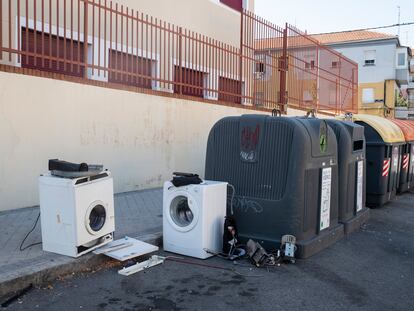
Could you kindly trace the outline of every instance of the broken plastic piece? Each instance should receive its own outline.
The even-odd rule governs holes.
[[[269,256],[262,246],[258,243],[250,239],[247,243],[246,246],[246,252],[256,266],[259,267],[265,264]]]
[[[167,258],[161,256],[153,255],[149,259],[145,261],[122,269],[117,272],[120,274],[126,276],[128,276],[139,272],[150,268],[157,265],[162,264],[165,260]]]

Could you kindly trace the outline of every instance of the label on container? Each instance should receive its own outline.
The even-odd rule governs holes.
[[[411,149],[411,157],[410,155],[411,159],[411,162],[414,162],[414,146],[412,146]]]
[[[393,150],[392,156],[393,172],[396,172],[398,169],[398,165],[400,156],[399,153],[399,149],[398,147],[394,147]]]
[[[362,210],[363,206],[363,186],[364,168],[363,161],[359,161],[357,165],[357,185],[356,204],[356,211],[358,212]]]
[[[321,231],[329,227],[330,223],[330,216],[331,196],[332,174],[332,168],[326,168],[322,170],[321,187],[321,198],[320,221],[320,231]]]

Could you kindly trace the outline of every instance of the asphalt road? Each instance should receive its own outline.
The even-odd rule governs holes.
[[[402,310],[414,310],[414,194],[407,194],[382,209],[372,210],[371,219],[362,229],[309,259],[297,261],[295,265],[285,265],[267,270],[252,268],[246,260],[237,265],[219,258],[202,261],[187,259],[191,262],[217,266],[209,267],[167,261],[162,265],[129,277],[124,277],[117,274],[118,269],[110,268],[98,273],[76,276],[56,282],[45,288],[34,289],[5,310],[205,310]]]

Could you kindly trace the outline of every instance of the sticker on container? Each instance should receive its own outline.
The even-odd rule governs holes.
[[[363,169],[364,171],[363,161],[359,161],[357,165],[357,193],[356,200],[357,198],[356,205],[356,211],[358,212],[362,210],[363,206],[363,173],[364,175]]]
[[[383,161],[383,165],[382,176],[384,177],[388,177],[390,168],[390,159],[387,159]]]
[[[330,215],[331,195],[332,173],[332,168],[326,168],[322,170],[321,191],[321,199],[320,222],[320,231],[321,231],[329,227],[330,223]]]
[[[408,154],[404,154],[403,159],[402,168],[405,170],[407,170],[409,166],[409,154],[407,153]]]
[[[396,171],[398,168],[399,156],[400,158],[399,154],[399,150],[398,147],[394,147],[392,157],[392,161],[394,170],[392,171]]]
[[[412,148],[411,157],[411,161],[414,162],[414,147],[410,147]]]

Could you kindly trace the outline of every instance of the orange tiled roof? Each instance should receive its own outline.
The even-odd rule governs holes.
[[[288,45],[290,48],[295,47],[304,47],[313,45],[308,37],[310,37],[316,40],[322,44],[327,45],[336,43],[357,42],[390,39],[397,39],[398,37],[393,35],[387,34],[371,31],[347,31],[343,32],[339,32],[319,34],[309,34],[306,36],[297,35],[293,35],[288,37]],[[283,42],[282,38],[270,38],[266,39],[256,40],[255,45],[257,49],[281,49]]]
[[[378,32],[371,31],[367,31],[363,30],[364,31],[355,31],[335,32],[331,33],[313,34],[311,36],[319,41],[323,44],[330,44],[347,42],[364,41],[368,41],[386,39],[397,39],[397,36]]]

